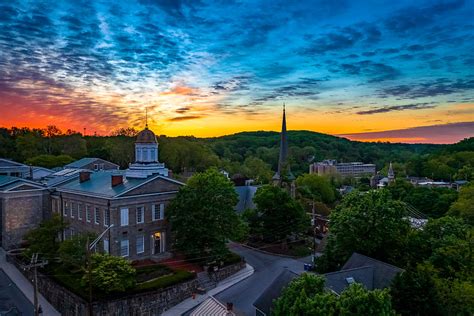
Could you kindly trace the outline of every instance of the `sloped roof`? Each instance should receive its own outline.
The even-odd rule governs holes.
[[[44,189],[47,187],[44,187],[40,184],[39,183],[24,179],[16,177],[9,176],[5,176],[1,175],[0,178],[0,192],[6,192],[21,186],[24,185],[32,188],[33,189]],[[22,188],[25,189],[27,188]]]
[[[28,167],[27,165],[10,160],[2,158],[0,158],[0,168],[17,167]]]
[[[353,253],[352,255],[342,268],[341,271],[343,270],[359,268],[368,266],[373,267],[373,289],[382,289],[390,286],[391,282],[396,275],[405,270],[392,265],[357,253]]]
[[[324,274],[325,280],[325,287],[339,294],[350,285],[348,278],[352,278],[355,282],[363,284],[366,289],[370,290],[374,290],[373,283],[374,267],[370,266],[366,266],[357,268],[338,271]]]
[[[267,288],[257,299],[253,304],[256,308],[267,315],[270,315],[271,309],[273,306],[273,301],[279,297],[284,287],[286,287],[291,281],[299,276],[298,274],[287,269],[284,269]]]
[[[234,186],[235,190],[238,195],[239,200],[236,206],[235,205],[235,210],[239,213],[241,213],[247,209],[255,209],[256,207],[253,201],[253,198],[258,188],[257,186]]]
[[[200,304],[190,315],[193,316],[231,316],[235,315],[232,311],[227,311],[227,307],[225,306],[220,302],[212,296],[210,296],[210,297]]]
[[[105,161],[112,164],[117,165],[113,163],[100,158],[96,158],[86,157],[81,159],[80,159],[73,162],[64,166],[64,168],[82,168],[89,164],[94,163],[94,162],[99,160],[101,161]]]
[[[165,181],[170,181],[180,185],[184,185],[180,182],[160,175],[156,175],[146,178],[129,178],[125,177],[125,170],[116,170],[112,171],[90,172],[90,180],[82,182],[81,183],[77,177],[74,177],[73,181],[68,181],[57,186],[58,191],[68,191],[96,195],[109,198],[113,197],[117,197],[131,190],[156,179],[162,179]],[[115,186],[111,185],[111,175],[121,175],[124,176],[123,183]]]

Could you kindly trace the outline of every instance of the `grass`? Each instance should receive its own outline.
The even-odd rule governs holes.
[[[147,291],[148,290],[165,288],[175,284],[181,283],[193,279],[195,276],[195,274],[184,270],[174,270],[174,274],[168,275],[163,276],[152,280],[137,284],[135,288],[131,289],[131,292],[135,293]]]

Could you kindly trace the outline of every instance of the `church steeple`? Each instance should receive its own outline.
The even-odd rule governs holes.
[[[283,112],[282,125],[280,137],[280,149],[278,165],[278,169],[274,176],[273,175],[273,179],[279,182],[287,180],[294,180],[294,176],[291,172],[290,167],[288,160],[288,143],[287,136],[286,117],[286,113],[285,104],[283,104]]]

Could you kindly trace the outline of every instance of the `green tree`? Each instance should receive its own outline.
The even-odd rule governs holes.
[[[130,288],[134,287],[136,282],[136,270],[132,267],[130,262],[122,257],[118,257],[105,254],[93,254],[91,257],[91,262],[92,266],[91,275],[92,286],[97,290],[107,293],[116,292],[123,292]],[[89,285],[89,276],[87,272],[82,278],[81,285],[85,287]]]
[[[384,190],[378,190],[365,193],[356,192],[346,195],[344,199],[330,215],[330,233],[327,245],[323,254],[317,261],[318,270],[322,272],[334,271],[340,268],[353,252],[357,252],[388,262],[396,263],[402,255],[408,233],[410,229],[409,223],[405,218],[406,214],[404,205],[398,201],[392,200],[388,191]]]
[[[38,156],[33,157],[26,160],[26,164],[43,167],[46,168],[50,168],[61,167],[74,161],[75,160],[71,157],[67,155],[61,155],[57,156],[51,155],[47,155],[43,154]]]
[[[436,288],[436,282],[434,277],[437,273],[431,265],[420,265],[415,268],[411,268],[395,277],[391,287],[391,293],[393,300],[394,307],[401,315],[431,315],[435,316],[441,314],[440,299],[439,294]]]
[[[391,298],[388,290],[376,290],[370,291],[365,289],[363,285],[356,283],[350,285],[339,296],[329,291],[325,291],[324,286],[325,281],[323,277],[312,274],[305,274],[295,279],[282,291],[282,295],[275,301],[272,315],[277,316],[322,315],[336,316],[343,315],[376,315],[391,316],[396,314],[391,305]]]
[[[470,185],[462,187],[459,193],[458,199],[451,206],[448,214],[460,217],[466,220],[470,225],[474,225],[474,184],[470,184]]]
[[[250,224],[250,230],[252,234],[258,232],[262,233],[264,239],[268,241],[276,241],[280,240],[284,243],[286,238],[292,234],[297,234],[302,232],[309,227],[309,219],[302,207],[296,200],[292,199],[288,192],[276,186],[268,185],[259,188],[255,194],[254,201],[257,206],[256,218]]]
[[[187,185],[181,188],[176,197],[171,203],[168,209],[167,215],[173,231],[176,248],[191,257],[203,257],[211,261],[227,254],[226,241],[235,236],[240,219],[233,209],[238,200],[232,183],[216,169],[210,169],[205,172],[196,174],[188,180]]]
[[[245,170],[244,175],[250,178],[254,178],[257,183],[268,183],[271,179],[272,175],[272,171],[269,164],[266,163],[262,160],[256,157],[247,157],[244,162],[244,166]]]
[[[36,228],[31,230],[26,234],[24,238],[28,245],[25,254],[28,257],[35,253],[39,253],[47,258],[51,258],[55,257],[59,248],[60,242],[60,237],[64,229],[68,227],[68,224],[63,222],[61,218],[55,213],[50,219],[44,221]]]
[[[82,234],[73,236],[70,238],[61,242],[58,250],[58,254],[62,262],[66,267],[67,269],[71,269],[76,270],[84,268],[86,263],[86,248],[88,240],[90,241],[94,240],[96,236],[91,233],[89,234]]]

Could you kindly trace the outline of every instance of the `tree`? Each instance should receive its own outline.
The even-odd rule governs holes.
[[[55,214],[49,219],[44,221],[36,228],[30,231],[26,234],[24,238],[26,241],[28,246],[25,252],[25,256],[30,257],[34,253],[39,253],[47,258],[52,258],[56,256],[59,246],[60,240],[60,236],[64,229],[68,227],[68,224],[63,222],[59,215]]]
[[[286,242],[286,238],[292,234],[297,234],[302,232],[309,227],[309,218],[299,203],[293,199],[287,191],[275,186],[267,185],[259,188],[255,194],[254,201],[257,205],[256,216],[250,224],[251,233],[260,232],[264,240],[271,241],[279,241]]]
[[[458,199],[451,206],[448,214],[460,217],[466,220],[470,225],[474,225],[474,184],[470,184],[470,185],[462,187],[459,194]]]
[[[73,236],[68,239],[63,241],[60,245],[58,251],[59,256],[66,269],[76,270],[84,268],[86,263],[86,249],[88,240],[92,241],[96,238],[95,234],[90,233],[88,234],[82,234]]]
[[[334,201],[335,197],[335,190],[332,186],[330,182],[327,178],[320,176],[316,174],[305,174],[298,177],[296,181],[298,192],[304,197],[313,201],[317,201],[325,203],[330,203]]]
[[[411,268],[404,272],[396,276],[392,283],[391,292],[393,299],[394,308],[402,315],[440,315],[440,307],[439,303],[440,299],[438,292],[436,288],[436,283],[433,276],[437,274],[430,265],[420,265],[415,268]]]
[[[91,275],[92,286],[97,290],[107,293],[116,292],[123,292],[130,288],[134,287],[136,282],[136,270],[131,265],[129,261],[121,257],[112,256],[107,254],[96,254],[91,255],[91,262],[92,266]],[[86,272],[83,277],[81,283],[82,286],[88,286],[89,276]]]
[[[221,258],[227,254],[226,241],[235,235],[240,219],[233,209],[238,200],[232,183],[216,169],[210,169],[205,172],[196,174],[189,179],[187,185],[181,188],[176,197],[171,203],[168,209],[167,216],[173,230],[176,248],[189,257],[202,258],[211,261]]]
[[[262,160],[256,157],[247,157],[244,162],[244,168],[245,170],[244,175],[250,178],[254,178],[257,183],[269,183],[272,176],[272,172],[270,166]]]
[[[335,293],[324,290],[324,278],[317,275],[305,273],[291,282],[283,291],[281,296],[275,301],[272,315],[277,316],[320,315],[376,315],[391,316],[396,314],[392,308],[390,295],[388,290],[376,290],[370,291],[364,288],[362,284],[356,283],[349,285],[338,297]]]
[[[128,128],[120,128],[116,130],[111,133],[111,136],[120,136],[131,137],[136,137],[138,133],[138,132],[135,128],[131,127],[126,127]]]
[[[26,160],[26,164],[30,165],[43,167],[46,168],[51,168],[60,167],[70,163],[74,161],[75,160],[71,157],[67,155],[61,155],[57,156],[51,155],[40,155],[28,159]]]
[[[320,272],[334,271],[340,268],[354,251],[387,262],[396,263],[402,255],[407,236],[410,229],[409,222],[405,219],[406,213],[402,203],[392,200],[388,191],[384,190],[378,190],[365,193],[356,192],[346,195],[344,199],[330,215],[329,234],[328,243],[322,256],[317,259],[317,267]]]

